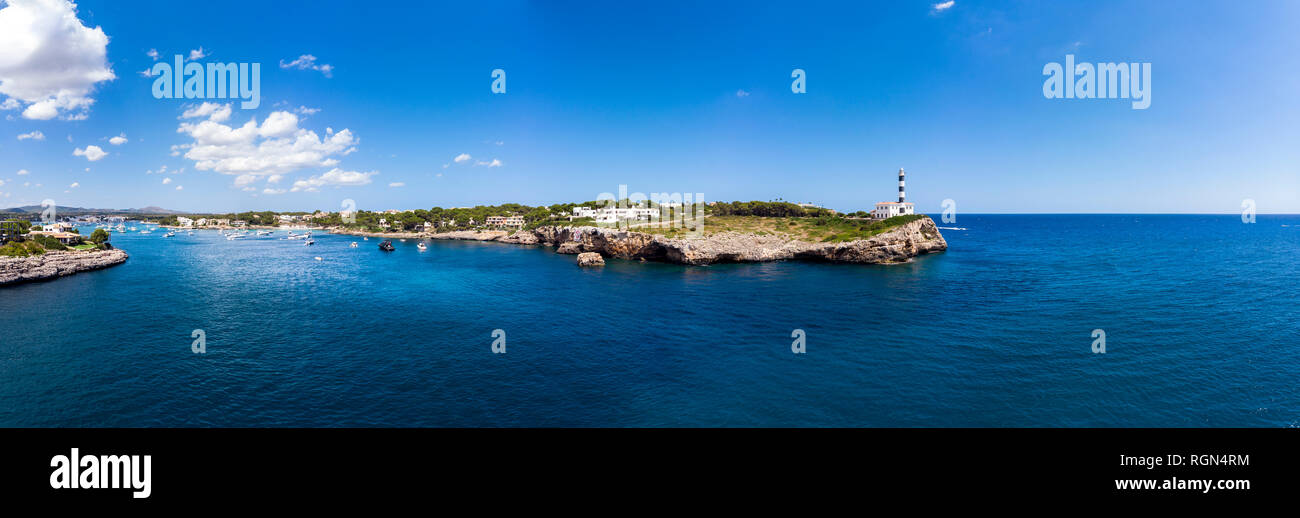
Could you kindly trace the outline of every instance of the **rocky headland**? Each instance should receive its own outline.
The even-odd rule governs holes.
[[[117,249],[94,251],[48,251],[40,255],[25,257],[0,257],[0,286],[58,278],[80,272],[101,269],[123,263],[128,259],[128,253]]]
[[[593,227],[570,227],[548,226],[512,232],[502,231],[458,231],[428,234],[384,234],[379,237],[390,237],[489,241],[513,244],[553,246],[559,254],[597,253],[604,257],[695,265],[736,262],[756,262],[790,260],[809,260],[841,263],[882,264],[906,262],[917,256],[947,250],[947,244],[932,219],[922,218],[899,226],[866,239],[845,242],[827,243],[807,242],[774,235],[759,235],[734,232],[727,232],[699,238],[671,238],[649,233]]]

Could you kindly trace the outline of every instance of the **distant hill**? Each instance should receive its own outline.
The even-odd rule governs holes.
[[[59,206],[55,206],[56,213],[72,215],[73,214],[186,214],[186,212],[167,209],[155,206],[150,206],[141,208],[121,209],[103,209]],[[38,205],[25,206],[0,209],[0,213],[23,213],[40,214],[44,209]]]

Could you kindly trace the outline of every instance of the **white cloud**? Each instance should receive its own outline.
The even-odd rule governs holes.
[[[22,113],[24,118],[35,120],[47,120],[55,118],[59,114],[57,101],[50,99],[32,103]]]
[[[955,4],[955,0],[950,0],[940,3],[933,4],[932,9],[936,12],[942,12],[954,6]]]
[[[80,187],[78,182],[73,182],[75,183],[70,184],[69,188],[72,189]]]
[[[97,161],[108,155],[108,153],[103,151],[102,149],[94,145],[89,145],[82,149],[80,148],[74,149],[74,156],[85,156],[90,161]]]
[[[205,53],[204,49],[200,46],[198,49],[194,49],[190,51],[188,59],[190,61],[198,60],[208,56],[208,53]]]
[[[198,106],[191,107],[186,109],[179,118],[184,119],[202,117],[206,117],[210,120],[216,122],[223,122],[229,119],[232,109],[230,103],[224,104],[207,102],[203,102]]]
[[[45,140],[45,137],[43,133],[39,131],[31,131],[33,132],[18,135],[17,138],[19,141],[31,139],[32,140]]]
[[[17,109],[21,106],[19,102],[15,99],[11,98],[6,98],[3,103],[0,103],[0,110],[13,110]]]
[[[751,95],[750,92],[741,89],[736,91],[736,97],[741,98],[747,97],[747,96]]]
[[[388,187],[393,188],[397,188],[406,186],[404,182],[393,182],[388,184]]]
[[[272,195],[276,195],[285,193],[286,191],[285,189],[281,189],[265,188],[262,192],[263,194]]]
[[[374,171],[365,173],[354,171],[345,171],[335,168],[321,176],[313,176],[305,180],[299,180],[294,183],[291,189],[292,192],[306,191],[315,192],[324,186],[359,186],[371,183],[371,177],[379,173]]]
[[[454,163],[462,163],[468,161],[472,158],[470,154],[464,153],[457,155],[454,159]]]
[[[162,184],[165,185],[170,184],[172,181],[172,179],[168,177],[167,177],[163,179]]]
[[[320,108],[311,108],[304,106],[300,106],[294,110],[297,113],[304,115],[313,115],[321,111]]]
[[[25,169],[19,169],[16,174],[19,176],[29,175],[29,171]]]
[[[121,145],[128,142],[128,140],[123,132],[118,136],[116,136],[109,139],[109,143],[113,145]]]
[[[326,77],[332,77],[333,65],[325,64],[318,65],[314,62],[318,59],[314,56],[309,54],[305,54],[300,56],[292,61],[286,63],[283,59],[280,62],[280,68],[285,69],[312,70],[319,71]]]
[[[175,190],[179,191],[183,190],[183,186],[179,185],[178,185]]]
[[[96,84],[116,78],[106,59],[107,36],[99,26],[91,30],[78,19],[74,4],[67,0],[15,0],[4,3],[0,11],[0,94],[8,98],[3,102],[6,109],[16,109],[19,101],[28,104],[22,115],[28,119],[47,120],[63,114],[70,119],[85,118],[85,112],[94,101],[90,95]]]
[[[146,52],[146,55],[155,61],[159,60],[159,54],[157,50],[152,48],[150,50]]]
[[[479,161],[475,163],[476,166],[499,167],[503,165],[499,159],[494,158],[490,162],[484,161]]]
[[[442,165],[442,169],[446,169],[449,168],[450,164],[448,163],[449,164],[444,164]]]
[[[255,118],[238,127],[229,126],[210,119],[196,123],[184,122],[179,125],[177,132],[191,137],[194,142],[180,146],[177,150],[185,149],[184,157],[195,161],[195,167],[201,171],[211,171],[236,176],[268,177],[314,167],[335,167],[339,162],[337,158],[355,152],[358,141],[347,128],[322,139],[317,133],[298,127],[298,118],[290,112],[277,111],[271,113],[260,126]],[[236,179],[237,186],[246,185],[247,180]]]
[[[259,136],[270,138],[275,138],[288,136],[296,131],[298,120],[297,116],[291,113],[282,111],[277,111],[271,113],[258,129]]]
[[[273,174],[267,178],[267,183],[272,184],[279,183],[283,179],[283,175],[277,174]]]

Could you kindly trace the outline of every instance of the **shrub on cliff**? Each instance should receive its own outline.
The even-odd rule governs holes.
[[[32,236],[30,242],[35,242],[45,249],[50,250],[67,250],[66,246],[56,239],[46,235],[35,235],[37,236]]]
[[[34,241],[29,241],[19,242],[15,241],[7,244],[0,248],[0,256],[13,257],[27,257],[33,255],[42,255],[46,250],[39,244]]]

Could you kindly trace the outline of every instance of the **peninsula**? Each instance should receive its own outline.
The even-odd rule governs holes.
[[[932,219],[923,215],[912,215],[864,224],[845,236],[833,233],[818,240],[804,226],[817,226],[817,222],[805,222],[784,218],[766,221],[756,218],[718,218],[717,227],[695,236],[677,236],[674,231],[652,228],[640,230],[581,226],[545,225],[530,229],[510,230],[464,230],[444,232],[369,232],[338,228],[330,229],[334,233],[391,238],[469,240],[554,247],[557,253],[566,254],[596,253],[604,257],[695,265],[722,263],[800,260],[865,264],[886,264],[906,262],[917,256],[947,250],[947,244]],[[700,223],[710,229],[708,220]]]
[[[0,286],[58,278],[80,272],[105,268],[126,262],[127,253],[108,244],[109,234],[105,229],[97,229],[87,238],[83,238],[71,225],[55,224],[34,227],[27,221],[12,220],[0,222],[0,279]]]
[[[41,254],[22,257],[0,256],[0,287],[20,283],[53,279],[81,272],[105,268],[121,264],[127,260],[129,254],[119,249],[76,251],[47,251]]]

